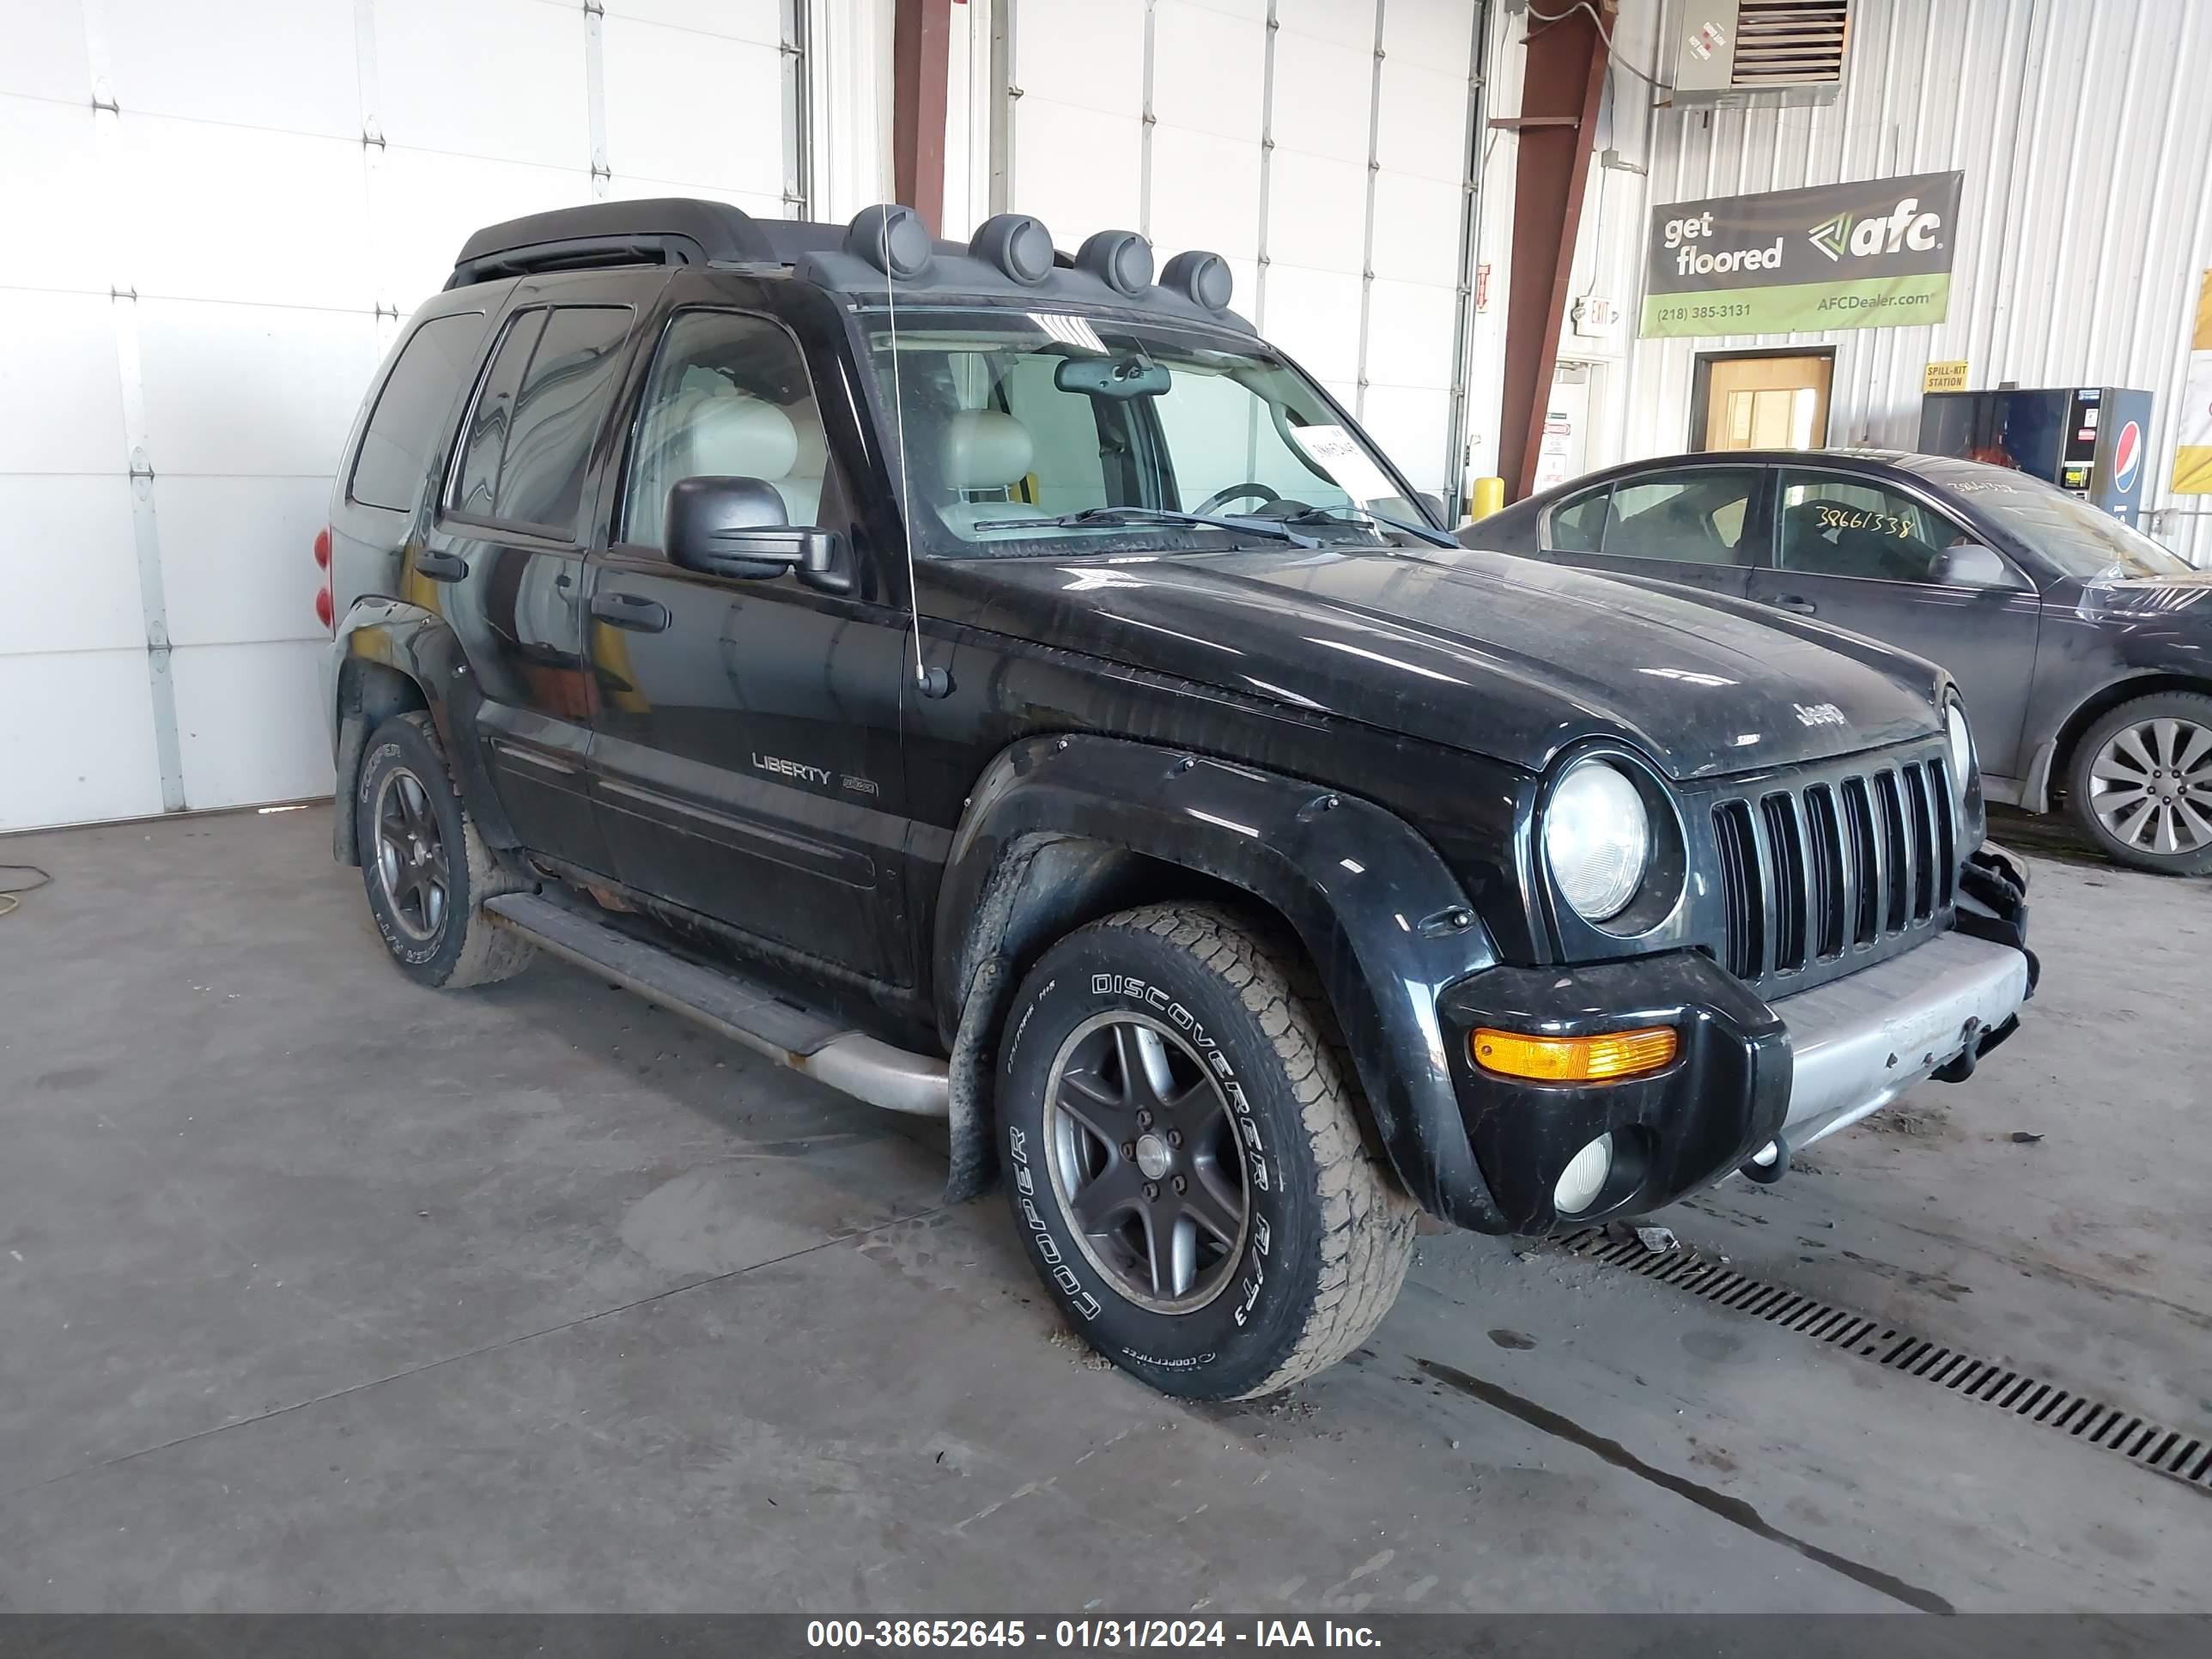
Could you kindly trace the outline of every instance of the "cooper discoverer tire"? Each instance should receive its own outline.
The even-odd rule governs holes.
[[[1051,947],[1024,980],[1009,1011],[1000,1062],[998,1134],[1006,1188],[1024,1244],[1072,1326],[1110,1361],[1163,1392],[1200,1400],[1247,1398],[1282,1389],[1336,1362],[1363,1341],[1394,1303],[1412,1253],[1416,1208],[1369,1151],[1353,1103],[1353,1085],[1331,1048],[1322,998],[1302,958],[1273,947],[1233,912],[1196,904],[1152,906],[1121,913],[1076,931]]]
[[[520,972],[534,957],[535,947],[518,934],[494,925],[480,908],[483,900],[522,885],[493,858],[468,817],[428,713],[416,711],[388,719],[368,738],[353,804],[363,877],[372,916],[395,961],[409,976],[428,986],[456,988],[501,981]]]
[[[2068,769],[2069,806],[2077,825],[2113,860],[2136,869],[2182,877],[2212,874],[2212,696],[2187,692],[2165,692],[2133,699],[2106,714],[2075,743]]]

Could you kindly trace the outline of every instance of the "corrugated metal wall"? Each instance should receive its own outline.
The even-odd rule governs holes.
[[[2143,499],[2152,532],[2200,564],[2212,564],[2212,499],[2167,494],[2189,329],[2201,273],[2212,264],[2212,4],[2196,0],[1857,0],[1842,94],[1831,107],[1710,113],[1654,108],[1649,88],[1616,67],[1601,137],[1649,172],[1594,171],[1574,290],[1614,298],[1632,325],[1640,305],[1640,255],[1651,204],[1956,167],[1966,174],[1950,307],[1943,324],[1829,333],[1625,343],[1595,387],[1589,465],[1686,447],[1693,368],[1698,351],[1827,343],[1836,347],[1831,442],[1911,445],[1917,434],[1923,368],[1931,360],[1968,359],[1971,386],[2118,384],[2148,388],[2157,398]],[[1681,0],[1625,0],[1614,33],[1615,56],[1649,71],[1665,64]],[[1515,46],[1499,66],[1517,76],[1522,52]]]

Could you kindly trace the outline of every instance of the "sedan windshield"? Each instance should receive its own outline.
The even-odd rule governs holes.
[[[2157,543],[2112,515],[2042,479],[1987,465],[1961,462],[1922,468],[1930,479],[1961,498],[2035,550],[2067,576],[2084,580],[2192,574],[2195,568]]]
[[[884,426],[901,426],[915,553],[948,558],[1126,550],[1206,552],[1249,545],[1347,542],[1372,547],[1414,544],[1416,536],[1386,521],[1425,526],[1429,520],[1364,435],[1336,413],[1314,384],[1257,341],[1225,343],[1218,336],[1074,313],[900,305],[895,341],[888,309],[871,308],[859,319]]]

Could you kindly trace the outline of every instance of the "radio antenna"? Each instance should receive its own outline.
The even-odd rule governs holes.
[[[901,526],[908,591],[915,686],[922,696],[937,700],[948,696],[952,687],[948,669],[927,665],[922,653],[921,618],[913,543],[909,473],[903,419],[902,375],[899,353],[896,322],[895,263],[890,245],[891,228],[899,214],[889,206],[880,212],[881,264],[885,280],[900,495]]]

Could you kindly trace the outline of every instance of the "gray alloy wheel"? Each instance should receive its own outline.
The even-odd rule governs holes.
[[[1139,1012],[1104,1012],[1085,1021],[1065,1038],[1054,1059],[1044,1104],[1045,1152],[1056,1198],[1076,1225],[1075,1241],[1087,1260],[1133,1303],[1157,1312],[1179,1314],[1205,1307],[1231,1284],[1250,1222],[1243,1163],[1232,1117],[1220,1087],[1186,1040],[1169,1026]]]
[[[2184,876],[2212,875],[2212,696],[2192,691],[2167,691],[2137,697],[2107,712],[2079,738],[2067,766],[2068,805],[2082,830],[2116,862],[2153,872]]]
[[[2112,839],[2154,856],[2188,858],[2212,846],[2212,729],[2184,718],[2161,715],[2143,719],[2112,732],[2096,751],[2089,768],[2089,807]]]
[[[441,827],[423,781],[404,766],[395,766],[382,778],[374,809],[375,872],[395,921],[415,939],[427,941],[436,938],[452,904],[453,877]]]

